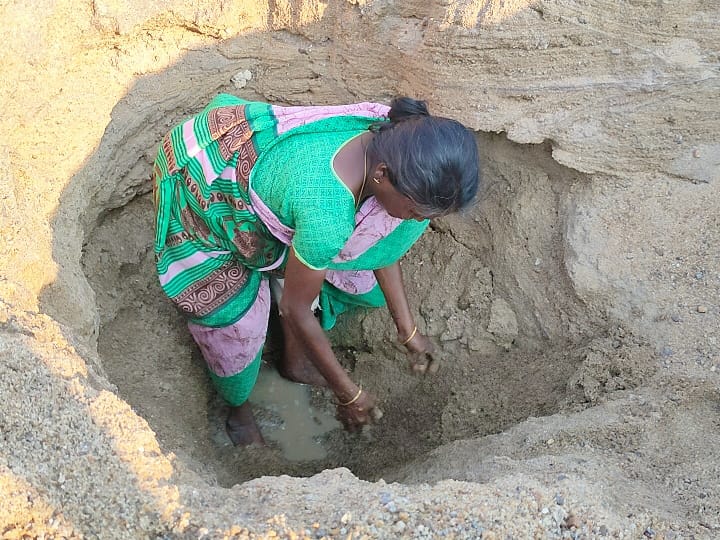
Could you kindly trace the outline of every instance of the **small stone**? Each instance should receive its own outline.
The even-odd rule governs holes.
[[[681,319],[679,315],[680,314],[674,313],[670,315],[672,322],[680,322],[681,320]]]
[[[549,513],[549,509],[547,507],[543,507],[545,508],[542,508],[541,512],[544,516],[545,515]]]
[[[699,150],[698,149],[694,149],[693,152],[693,157],[695,158],[699,158],[700,156],[701,155]]]
[[[341,523],[344,524],[344,525],[349,523],[352,519],[352,513],[348,512],[346,512],[341,518]]]
[[[547,446],[548,445],[552,445],[555,442],[553,438],[551,438],[546,441]]]
[[[394,501],[391,501],[385,505],[386,510],[387,510],[392,513],[396,513],[398,510],[396,505]]]
[[[699,280],[704,278],[704,273],[703,271],[699,271],[695,273],[695,278]]]
[[[698,305],[697,308],[697,312],[700,313],[706,313],[707,311],[707,307],[704,305]]]
[[[246,69],[239,72],[234,75],[231,79],[231,81],[235,87],[235,88],[240,89],[246,86],[248,81],[252,79],[252,75],[251,71]]]
[[[670,347],[666,346],[665,346],[661,349],[660,353],[661,357],[665,358],[669,358],[673,355],[673,351]]]
[[[320,528],[316,530],[315,535],[316,538],[321,538],[325,536],[327,536],[327,532],[324,529]]]
[[[609,531],[608,530],[607,526],[603,525],[601,525],[599,529],[599,534],[602,536],[607,536]]]
[[[619,55],[622,53],[621,49],[617,48],[615,48],[610,51],[610,53],[613,55]]]
[[[405,522],[401,521],[397,521],[394,525],[393,527],[393,531],[397,533],[401,533],[405,530],[406,526]]]
[[[644,536],[648,538],[654,538],[655,536],[655,531],[651,528],[649,527],[645,529],[645,530],[643,533]]]
[[[568,529],[575,528],[579,528],[581,525],[581,521],[577,516],[573,514],[569,514],[565,520],[565,524]]]
[[[392,500],[391,494],[386,492],[381,492],[380,495],[380,503],[384,505],[388,503]]]
[[[398,518],[404,522],[406,522],[408,521],[410,517],[408,513],[406,512],[401,512],[398,514]]]
[[[564,503],[565,501],[563,496],[559,494],[556,494],[555,499],[556,504],[561,506],[565,504]]]

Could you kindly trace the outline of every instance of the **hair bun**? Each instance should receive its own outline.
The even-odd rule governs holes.
[[[396,97],[391,103],[390,110],[388,114],[390,121],[394,123],[418,116],[429,116],[429,112],[425,101],[416,100],[408,97]]]

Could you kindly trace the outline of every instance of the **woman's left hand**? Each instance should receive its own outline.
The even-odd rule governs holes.
[[[410,341],[405,345],[412,372],[416,374],[423,375],[429,374],[434,375],[438,370],[440,366],[440,360],[435,354],[435,348],[429,338],[417,332]]]

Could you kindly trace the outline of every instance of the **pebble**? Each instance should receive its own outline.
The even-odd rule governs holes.
[[[393,531],[397,533],[401,533],[405,530],[406,526],[405,522],[401,521],[397,521],[394,525],[393,527]]]
[[[694,149],[693,152],[693,157],[698,158],[701,156],[700,151],[698,149]]]
[[[395,505],[394,501],[391,501],[386,504],[385,505],[385,509],[392,513],[396,513],[398,510],[396,504]]]
[[[348,524],[352,519],[352,513],[348,512],[346,512],[341,518],[341,523],[344,524]]]
[[[603,525],[601,525],[599,530],[599,534],[602,536],[607,536],[609,531],[608,530],[607,526]]]
[[[643,534],[645,536],[648,538],[654,538],[655,536],[655,532],[652,528],[648,527],[649,528],[646,528]]]
[[[697,312],[700,313],[706,313],[707,311],[707,307],[704,305],[698,305],[697,308]]]
[[[570,514],[566,517],[565,521],[566,527],[569,529],[575,527],[573,528],[578,528],[581,526],[581,522],[579,518],[575,515],[574,514]]]
[[[695,278],[699,280],[704,278],[704,272],[700,271],[699,271],[695,273]]]
[[[674,322],[680,322],[681,320],[681,319],[679,315],[680,314],[675,313],[671,314],[671,320]]]
[[[564,498],[562,495],[558,494],[555,496],[555,500],[556,504],[561,506],[564,505]]]
[[[660,354],[663,358],[667,358],[672,356],[673,355],[673,351],[670,347],[666,346],[664,346],[660,352]]]

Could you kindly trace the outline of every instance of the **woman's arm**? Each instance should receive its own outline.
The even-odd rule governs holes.
[[[398,340],[402,343],[406,341],[411,335],[415,329],[415,324],[406,295],[399,262],[396,262],[391,265],[374,271],[374,273],[387,302],[389,310],[397,328],[398,336]]]
[[[375,275],[387,302],[389,310],[397,328],[399,342],[407,348],[412,371],[422,374],[427,372],[434,373],[439,369],[439,360],[431,356],[435,348],[427,337],[419,333],[410,309],[405,290],[399,261],[391,265],[374,271]]]
[[[353,382],[337,359],[325,334],[311,310],[312,303],[319,293],[325,276],[325,272],[311,269],[304,265],[295,255],[294,250],[290,248],[285,273],[285,284],[279,308],[280,314],[303,346],[307,354],[317,369],[324,377],[340,403],[347,403],[359,396],[350,406],[344,407],[340,406],[338,411],[341,421],[351,430],[369,422],[369,412],[374,406],[374,398],[364,390],[359,394],[360,388]]]

